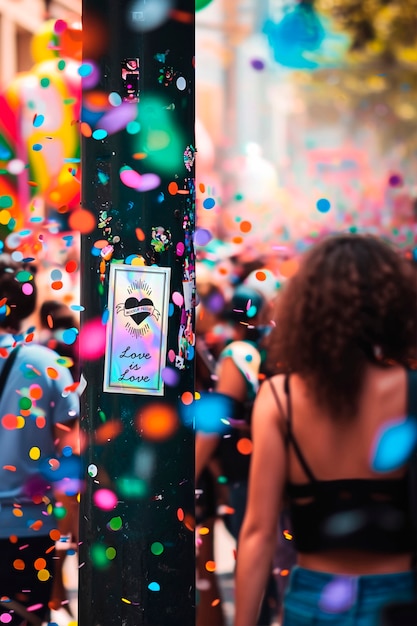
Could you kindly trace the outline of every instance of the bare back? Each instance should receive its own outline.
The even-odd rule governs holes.
[[[325,413],[316,403],[301,377],[294,375],[290,377],[292,412],[292,428],[294,436],[305,459],[317,480],[400,478],[405,472],[403,467],[394,472],[381,474],[372,469],[373,454],[380,430],[393,421],[403,419],[406,415],[406,373],[403,368],[395,367],[387,369],[371,365],[367,368],[364,391],[360,400],[358,413],[351,420],[342,422]],[[300,553],[298,561],[303,567],[330,572],[353,574],[390,572],[410,569],[410,556],[402,554],[380,554],[349,551],[330,551],[318,553]],[[293,446],[288,447],[287,481],[292,483],[303,484],[309,481],[294,451]],[[285,411],[287,407],[283,376],[274,377],[273,382]]]

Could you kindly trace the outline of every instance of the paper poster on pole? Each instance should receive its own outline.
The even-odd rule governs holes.
[[[108,306],[109,316],[107,327],[103,390],[109,392],[163,396],[164,390],[162,372],[166,362],[168,313],[169,299],[170,268],[125,265],[116,263],[110,265]]]

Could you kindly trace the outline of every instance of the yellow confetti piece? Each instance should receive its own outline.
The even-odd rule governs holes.
[[[38,579],[42,582],[46,582],[51,576],[50,572],[48,570],[44,569],[43,569],[39,571],[37,575]]]
[[[210,529],[207,527],[201,527],[199,530],[199,534],[202,535],[208,535],[210,533]]]
[[[123,602],[127,604],[131,604],[131,601],[125,598],[122,598],[122,602]]]
[[[5,225],[7,225],[9,222],[11,218],[11,215],[9,211],[5,210],[1,210],[0,213],[0,224]]]
[[[29,451],[29,457],[33,460],[39,460],[40,456],[41,456],[41,452],[39,448],[40,447],[33,446]]]

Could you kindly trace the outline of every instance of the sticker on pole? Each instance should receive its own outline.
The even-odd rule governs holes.
[[[114,263],[110,265],[108,306],[109,316],[106,332],[106,346],[103,391],[110,392],[161,396],[164,391],[164,383],[162,373],[166,363],[170,268],[135,266]]]

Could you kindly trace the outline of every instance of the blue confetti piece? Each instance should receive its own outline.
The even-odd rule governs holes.
[[[36,114],[33,121],[33,126],[35,127],[39,127],[43,124],[44,120],[44,116],[41,114]]]
[[[374,454],[371,460],[371,465],[374,470],[378,472],[387,472],[396,470],[405,464],[408,460],[417,442],[417,421],[411,417],[405,420],[391,424],[380,431],[378,440],[376,441]]]
[[[322,198],[317,201],[316,205],[319,212],[324,213],[328,212],[330,210],[331,206],[331,205],[330,201],[324,198]]]

